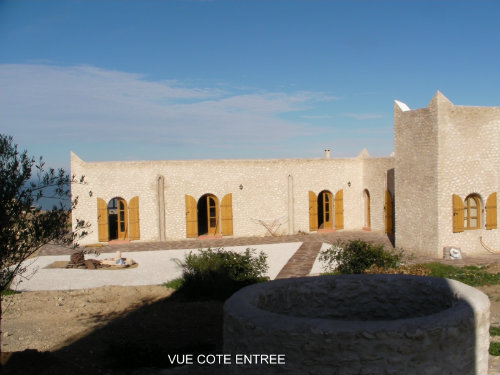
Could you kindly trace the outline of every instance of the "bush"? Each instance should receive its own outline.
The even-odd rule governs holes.
[[[402,258],[402,254],[394,251],[389,251],[385,250],[383,245],[376,245],[360,240],[355,240],[347,242],[339,241],[337,244],[328,249],[321,252],[319,260],[325,264],[323,267],[326,272],[334,272],[342,274],[362,274],[373,265],[382,268],[394,268],[398,266]]]
[[[226,251],[220,248],[214,250],[209,248],[198,253],[190,252],[186,257],[184,263],[181,263],[183,270],[183,281],[178,291],[184,295],[190,297],[204,297],[220,299],[226,299],[242,287],[258,282],[268,280],[262,275],[268,270],[267,261],[267,257],[262,251],[256,256],[254,256],[256,250],[247,248],[245,252],[241,254],[231,251]]]
[[[498,342],[491,342],[490,344],[489,351],[490,355],[495,356],[500,356],[500,343]]]

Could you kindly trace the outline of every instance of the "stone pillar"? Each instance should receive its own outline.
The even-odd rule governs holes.
[[[164,177],[159,175],[158,180],[158,206],[159,212],[158,210],[159,216],[158,224],[159,226],[159,235],[160,241],[164,241],[166,240],[165,229],[165,213],[164,190]]]
[[[293,183],[293,177],[292,175],[288,175],[288,234],[294,234],[294,202]]]

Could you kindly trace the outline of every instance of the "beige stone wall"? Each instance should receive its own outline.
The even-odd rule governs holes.
[[[80,197],[79,204],[72,217],[86,219],[92,225],[92,233],[80,243],[85,244],[98,242],[97,197],[109,202],[114,196],[129,200],[139,195],[141,240],[148,241],[182,239],[186,238],[186,213],[185,194],[190,195],[197,201],[205,194],[213,194],[221,201],[226,194],[232,193],[234,236],[261,236],[270,235],[259,219],[271,224],[273,219],[279,219],[278,235],[309,231],[309,209],[308,192],[313,191],[317,195],[325,189],[335,195],[341,188],[344,193],[344,230],[363,229],[365,218],[364,189],[370,193],[371,230],[383,231],[385,226],[384,213],[385,191],[389,190],[394,198],[396,246],[418,253],[442,257],[444,246],[455,246],[470,254],[484,253],[478,238],[496,250],[500,245],[500,230],[485,230],[485,202],[492,192],[500,193],[500,109],[496,107],[473,107],[455,106],[438,91],[427,108],[411,110],[403,103],[396,102],[394,113],[395,141],[395,157],[371,158],[365,149],[357,158],[338,159],[226,160],[108,162],[85,162],[72,153],[72,173],[77,176],[84,175],[88,185],[74,185],[72,193]],[[456,233],[452,231],[452,195],[457,194],[463,199],[471,193],[478,194],[482,200],[481,229]],[[163,178],[163,195],[159,195],[158,178]]]
[[[234,160],[166,161],[120,162],[85,162],[72,154],[72,173],[86,176],[87,186],[74,186],[73,194],[80,196],[79,204],[74,214],[75,218],[86,218],[94,230],[81,244],[98,242],[97,227],[97,198],[102,198],[107,202],[114,197],[121,197],[128,201],[135,196],[140,196],[140,218],[141,240],[150,241],[160,240],[160,213],[158,191],[158,177],[164,177],[165,235],[167,240],[186,238],[186,218],[185,195],[190,195],[197,200],[206,193],[214,194],[221,201],[226,194],[232,193],[233,205],[233,224],[234,236],[260,236],[269,235],[265,227],[257,220],[281,219],[278,234],[309,232],[309,212],[308,191],[312,191],[317,195],[323,190],[328,190],[334,195],[342,188],[344,192],[344,229],[361,229],[363,225],[363,189],[368,188],[373,194],[374,207],[380,208],[380,196],[384,187],[383,170],[388,162],[383,158],[379,163],[377,158],[370,159],[369,163],[376,167],[365,185],[363,179],[363,158],[341,159]],[[380,228],[380,214],[374,214],[374,228]]]
[[[363,190],[366,189],[370,193],[371,230],[378,231],[385,231],[385,215],[384,211],[385,197],[385,191],[389,190],[394,198],[394,184],[391,180],[392,173],[391,172],[394,168],[394,164],[395,162],[393,157],[388,157],[384,158],[364,158],[363,169]]]
[[[485,201],[491,193],[500,191],[500,109],[496,107],[476,107],[456,106],[438,91],[427,108],[411,110],[403,103],[396,102],[395,109],[396,195],[396,245],[418,253],[442,257],[444,246],[455,246],[460,248],[467,254],[479,254],[486,253],[479,240],[480,236],[491,247],[498,249],[500,242],[500,230],[485,230]],[[472,192],[478,194],[482,201],[481,228],[453,234],[453,214],[452,195],[457,194],[463,199]]]
[[[403,103],[396,102],[394,112],[395,142],[395,210],[396,246],[412,252],[434,255],[438,244],[437,219],[438,213],[437,197],[438,185],[436,177],[438,167],[438,156],[437,125],[435,119],[436,108],[431,101],[429,107],[410,111]]]
[[[438,114],[439,122],[439,164],[438,177],[439,183],[438,206],[439,238],[438,251],[445,246],[454,246],[459,247],[467,254],[478,254],[487,253],[480,243],[480,236],[489,246],[498,250],[500,246],[500,230],[485,230],[486,221],[485,206],[488,196],[496,191],[500,197],[500,150],[500,107],[486,107],[456,106],[448,100],[442,100],[439,106]],[[466,230],[460,233],[453,233],[452,226],[452,194],[458,194],[463,200],[471,193],[478,194],[481,200],[481,208],[480,229]],[[497,201],[497,217],[500,218],[499,205]]]

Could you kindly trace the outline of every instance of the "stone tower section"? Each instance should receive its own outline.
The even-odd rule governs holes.
[[[500,107],[462,106],[455,105],[438,92],[437,97],[437,112],[439,151],[439,168],[437,176],[439,185],[438,198],[438,230],[439,236],[438,251],[449,246],[458,247],[467,254],[487,254],[486,247],[498,251],[500,247],[500,231],[497,223],[496,228],[487,228],[488,215],[496,217],[498,223],[499,211],[498,198],[500,194]],[[453,195],[464,202],[464,229],[453,228]],[[495,216],[491,212],[492,201],[496,197]],[[477,202],[477,216],[473,207],[467,207],[468,202],[473,204]]]
[[[438,172],[438,142],[437,107],[436,96],[428,107],[414,110],[410,110],[406,104],[396,101],[394,107],[395,145],[395,222],[396,246],[414,252],[424,254],[435,255],[438,244],[437,224],[436,219],[438,215],[438,205],[437,201],[438,181],[436,177]]]
[[[445,247],[456,247],[466,254],[479,254],[488,253],[485,245],[491,249],[500,249],[500,230],[487,225],[492,216],[498,218],[498,199],[500,188],[500,107],[456,106],[438,91],[427,108],[411,110],[403,103],[396,101],[394,113],[395,123],[395,150],[396,158],[395,197],[396,245],[411,251],[442,258]]]

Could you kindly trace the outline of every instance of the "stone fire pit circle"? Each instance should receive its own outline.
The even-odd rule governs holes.
[[[457,281],[439,278],[407,275],[339,275],[285,279],[252,285],[239,291],[226,301],[224,308],[224,352],[234,354],[285,354],[285,364],[233,364],[231,370],[235,373],[258,373],[347,374],[485,374],[488,370],[489,322],[489,299],[483,292]]]

